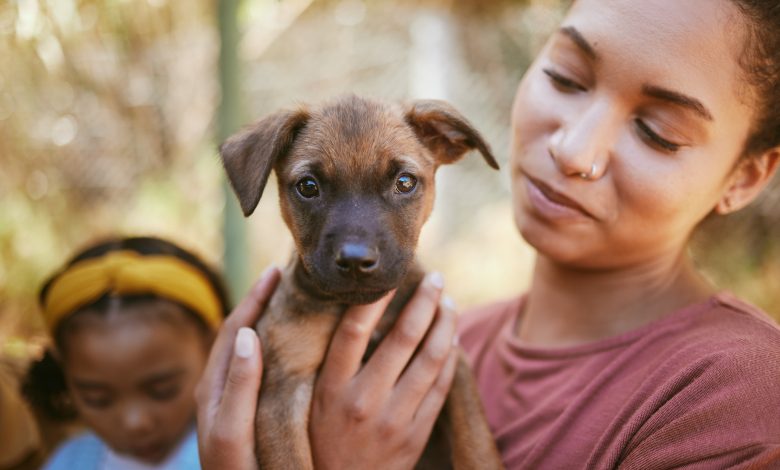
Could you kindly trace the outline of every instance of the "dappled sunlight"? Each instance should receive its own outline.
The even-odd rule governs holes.
[[[40,284],[77,249],[97,239],[118,233],[156,235],[176,240],[216,266],[222,266],[225,243],[224,208],[237,205],[232,195],[225,201],[223,171],[218,159],[219,37],[216,2],[178,0],[118,1],[33,0],[0,3],[0,342],[0,355],[28,355],[42,341],[36,296]],[[246,0],[240,10],[237,57],[241,64],[240,106],[233,117],[245,124],[274,110],[350,92],[391,100],[439,97],[449,101],[466,115],[490,143],[503,169],[495,173],[474,155],[440,171],[436,208],[421,237],[419,253],[426,268],[443,272],[449,293],[462,308],[520,293],[528,285],[534,254],[518,235],[512,220],[508,180],[509,112],[517,80],[560,17],[563,2],[551,0],[481,2],[318,0]],[[731,233],[718,228],[696,255],[713,279],[780,316],[780,215],[777,180],[773,192],[735,221],[746,229]],[[273,177],[254,216],[234,221],[246,234],[247,277],[255,277],[269,264],[285,265],[293,242],[279,214],[276,184]]]

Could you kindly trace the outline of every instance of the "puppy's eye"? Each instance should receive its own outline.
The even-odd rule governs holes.
[[[403,173],[397,178],[396,183],[396,190],[401,193],[409,193],[414,190],[417,184],[417,179],[412,175],[407,173]]]
[[[313,198],[319,195],[319,190],[317,182],[313,178],[309,177],[304,177],[296,183],[296,188],[299,194],[305,198]]]
[[[417,185],[417,178],[416,178],[408,173],[402,173],[395,182],[395,189],[400,193],[408,193],[412,192]]]

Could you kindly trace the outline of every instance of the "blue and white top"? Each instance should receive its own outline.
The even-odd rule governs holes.
[[[68,440],[57,449],[44,466],[43,470],[191,470],[197,470],[201,469],[198,453],[197,436],[194,429],[187,434],[179,445],[170,455],[167,459],[159,464],[153,465],[116,453],[94,434],[90,432],[80,434]]]

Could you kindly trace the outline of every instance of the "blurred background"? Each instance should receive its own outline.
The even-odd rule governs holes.
[[[0,2],[0,356],[21,362],[39,352],[44,340],[35,297],[40,284],[78,248],[111,234],[151,234],[175,240],[227,272],[234,299],[241,297],[252,279],[270,263],[284,264],[292,243],[279,215],[275,188],[269,187],[255,214],[247,221],[240,216],[236,200],[226,187],[216,152],[217,144],[240,126],[276,109],[352,92],[384,99],[442,98],[452,102],[485,134],[503,167],[501,173],[490,170],[477,155],[440,171],[436,208],[422,235],[420,254],[427,268],[443,271],[450,293],[461,308],[511,295],[526,288],[533,255],[515,231],[511,214],[507,168],[509,111],[516,85],[526,66],[561,17],[565,0],[492,1],[306,0],[7,0]],[[780,192],[777,180],[772,191],[746,211],[708,224],[696,242],[696,259],[713,279],[776,315],[780,315]]]

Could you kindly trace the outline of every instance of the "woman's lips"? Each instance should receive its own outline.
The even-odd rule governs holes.
[[[526,176],[526,183],[528,196],[531,203],[539,213],[547,218],[556,219],[583,218],[581,217],[593,218],[593,216],[574,200],[567,196],[554,190],[547,185],[536,179]]]

